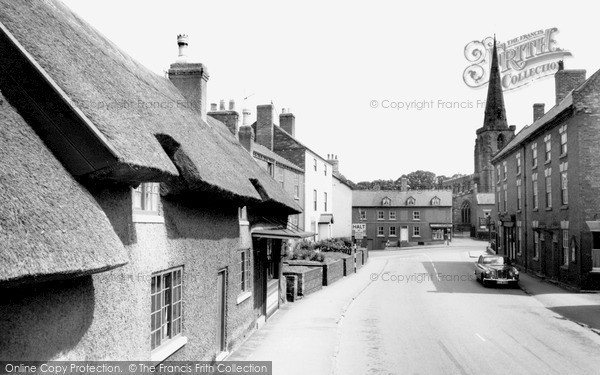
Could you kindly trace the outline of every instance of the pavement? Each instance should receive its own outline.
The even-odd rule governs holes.
[[[577,374],[600,373],[599,294],[582,294],[572,293],[526,274],[521,275],[521,288],[485,288],[473,279],[473,263],[485,250],[485,242],[455,238],[450,246],[438,245],[370,252],[369,262],[356,273],[295,303],[286,305],[244,343],[228,360],[273,360],[273,374],[398,374],[411,373],[434,374],[461,374],[480,373],[491,374],[568,373]]]

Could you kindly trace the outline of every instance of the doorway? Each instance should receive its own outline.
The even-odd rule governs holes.
[[[225,269],[218,272],[217,279],[217,345],[218,351],[221,353],[226,351],[226,335],[225,331],[226,327],[226,271]]]

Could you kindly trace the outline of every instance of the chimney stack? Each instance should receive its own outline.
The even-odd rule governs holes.
[[[245,108],[242,111],[243,120],[242,123],[243,126],[250,126],[251,124],[250,120],[251,112],[249,109]]]
[[[534,123],[536,121],[544,115],[545,111],[545,104],[543,103],[536,103],[534,104],[533,105],[533,119]]]
[[[335,173],[339,173],[339,160],[337,159],[337,155],[332,154],[328,154],[328,160],[327,160],[332,166],[333,172]]]
[[[403,191],[408,191],[408,179],[405,177],[401,177],[400,186],[400,190]]]
[[[230,99],[229,102],[229,109],[230,111],[234,111],[235,109],[235,103],[234,99]]]
[[[264,105],[258,105],[257,108],[256,135],[256,142],[261,145],[268,148],[268,149],[273,150],[274,136],[274,108],[272,104],[268,104]]]
[[[254,141],[255,137],[254,136],[254,131],[252,127],[250,126],[241,126],[238,133],[239,141],[244,148],[252,155],[252,148]]]
[[[218,111],[216,103],[211,103],[211,111],[207,115],[225,124],[232,134],[237,137],[238,133],[239,114],[234,110],[225,110],[225,101],[221,99],[220,104],[220,108]],[[230,101],[230,109],[231,107],[231,103]]]
[[[211,103],[211,112],[216,112],[218,110],[217,103]]]
[[[222,111],[226,110],[225,105],[225,100],[223,99],[220,100],[219,110]]]
[[[279,118],[280,127],[289,134],[293,137],[295,137],[295,116],[291,113],[290,112],[289,108],[285,109],[286,108],[283,108]]]
[[[556,106],[574,89],[581,85],[586,79],[586,70],[581,69],[573,70],[565,70],[564,65],[562,61],[560,61],[558,70],[555,74],[555,82],[556,102]]]
[[[207,82],[209,78],[208,72],[205,66],[200,63],[191,63],[187,62],[188,35],[183,34],[177,35],[177,41],[179,49],[179,55],[175,63],[171,64],[168,74],[168,78],[181,93],[186,101],[184,105],[188,108],[193,110],[200,114],[201,118],[206,122],[207,110]]]

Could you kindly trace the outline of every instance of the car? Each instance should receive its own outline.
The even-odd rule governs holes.
[[[491,283],[495,283],[497,285],[518,285],[519,279],[519,270],[512,265],[510,260],[507,256],[484,254],[486,255],[481,255],[475,265],[475,275],[477,280],[481,282],[484,287]]]

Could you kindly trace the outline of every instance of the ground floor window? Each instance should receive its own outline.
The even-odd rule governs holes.
[[[389,236],[396,237],[396,228],[395,226],[391,226],[389,229]]]
[[[566,267],[569,263],[569,256],[570,258],[569,250],[569,231],[567,230],[562,230],[562,237],[563,257],[563,263]]]
[[[153,350],[168,342],[170,340],[181,334],[182,326],[182,284],[183,268],[179,267],[153,274],[151,280],[151,349]]]
[[[533,257],[535,258],[539,258],[539,233],[540,232],[534,231],[534,249]]]
[[[280,248],[276,248],[276,245],[281,245],[281,240],[267,239],[266,244],[267,271],[267,280],[278,279],[279,277]]]
[[[250,249],[244,249],[239,252],[239,276],[240,288],[241,292],[246,292],[250,290],[251,281],[250,278],[250,267],[251,263],[250,256]]]
[[[437,230],[433,230],[432,235],[433,240],[443,240],[444,238],[444,230],[442,229],[435,229]]]
[[[592,232],[592,266],[594,270],[600,270],[600,232]]]
[[[414,226],[413,229],[413,237],[420,237],[421,233],[420,232],[420,227],[418,226]]]
[[[382,226],[378,226],[377,229],[377,236],[384,236],[384,227]]]

